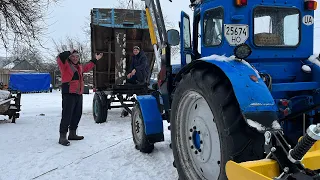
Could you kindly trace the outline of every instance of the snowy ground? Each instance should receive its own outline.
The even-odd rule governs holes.
[[[170,141],[170,134],[167,129],[168,124],[164,123],[165,135],[165,141],[160,143],[155,144],[155,151],[151,154],[143,154],[136,150],[133,143],[132,138],[130,122],[130,117],[120,118],[120,109],[114,109],[109,112],[107,123],[99,124],[94,123],[92,115],[92,103],[93,93],[84,96],[83,114],[78,131],[80,135],[84,135],[85,139],[81,141],[71,141],[70,147],[65,147],[58,144],[59,127],[61,110],[61,95],[59,91],[54,91],[53,93],[31,94],[22,94],[22,106],[21,117],[17,120],[16,124],[9,123],[4,116],[0,116],[0,180],[14,180],[35,179],[42,180],[46,179],[55,180],[65,179],[86,180],[94,179],[115,180],[165,180],[177,179],[177,174],[175,169],[172,165],[173,159],[172,151],[169,147]]]

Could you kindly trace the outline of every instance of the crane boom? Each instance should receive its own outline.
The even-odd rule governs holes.
[[[171,103],[168,97],[169,97],[173,89],[172,85],[173,81],[172,77],[171,54],[171,47],[168,42],[168,36],[165,25],[163,17],[162,8],[161,10],[160,0],[140,0],[145,2],[146,14],[152,43],[154,47],[154,51],[159,72],[158,79],[158,86],[164,100],[164,104],[170,105]]]
[[[158,0],[141,0],[145,2],[146,9],[146,13],[149,29],[150,34],[151,42],[153,46],[156,59],[158,67],[158,71],[160,71],[161,65],[161,61],[164,62],[168,62],[168,60],[171,65],[170,60],[171,59],[165,58],[167,60],[164,60],[161,56],[166,54],[165,51],[166,47],[168,46],[167,42],[168,38],[167,36],[166,29],[163,17],[162,9],[161,8],[160,1]],[[158,37],[157,39],[157,35],[158,33]]]

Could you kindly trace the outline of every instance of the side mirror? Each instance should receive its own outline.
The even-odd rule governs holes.
[[[178,31],[174,29],[171,29],[167,31],[168,38],[168,42],[171,46],[175,46],[179,44],[180,42],[180,36]]]

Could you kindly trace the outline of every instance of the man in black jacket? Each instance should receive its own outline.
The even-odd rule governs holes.
[[[133,84],[142,84],[146,83],[148,77],[149,71],[149,65],[148,60],[144,52],[142,51],[139,50],[141,49],[137,46],[134,46],[133,51],[134,57],[133,55],[132,60],[129,70],[130,73],[127,76],[127,82]]]

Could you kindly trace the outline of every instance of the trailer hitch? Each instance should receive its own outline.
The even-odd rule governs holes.
[[[265,159],[272,159],[278,162],[279,168],[284,171],[279,176],[273,179],[282,180],[296,179],[299,180],[320,180],[320,176],[319,172],[305,168],[302,162],[304,156],[311,148],[317,140],[320,140],[320,124],[316,125],[310,125],[307,130],[307,132],[301,139],[294,148],[290,146],[284,137],[282,131],[266,131],[264,135],[265,135],[265,152],[268,154]]]

